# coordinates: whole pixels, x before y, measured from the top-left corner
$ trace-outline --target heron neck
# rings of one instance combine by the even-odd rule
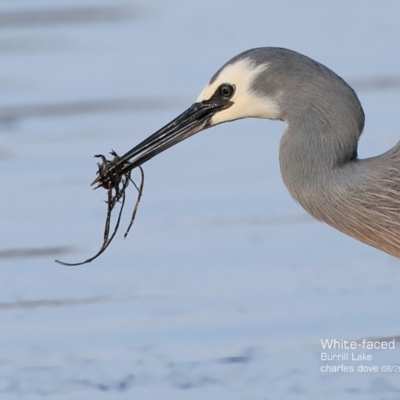
[[[308,132],[294,131],[290,125],[282,138],[280,149],[280,162],[283,179],[293,198],[299,202],[305,210],[317,219],[325,222],[346,234],[396,257],[400,258],[400,222],[398,216],[398,211],[400,207],[399,191],[400,171],[400,142],[391,149],[383,154],[366,159],[352,159],[349,155],[356,150],[356,146],[345,148],[341,148],[331,135],[322,137],[318,134],[311,140]],[[348,155],[347,160],[343,157],[343,153]]]
[[[357,146],[361,132],[354,123],[345,124],[335,127],[324,122],[322,118],[316,118],[308,115],[306,120],[289,121],[289,125],[280,142],[280,167],[283,180],[293,198],[301,204],[303,208],[317,219],[326,221],[331,214],[329,209],[339,201],[339,194],[351,188],[351,181],[357,178],[357,174],[353,171],[357,156]],[[349,174],[351,169],[354,174]]]

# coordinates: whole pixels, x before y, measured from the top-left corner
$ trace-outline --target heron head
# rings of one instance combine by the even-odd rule
[[[247,57],[245,58],[233,59],[223,66],[213,77],[197,98],[197,103],[202,104],[207,104],[212,103],[224,105],[209,117],[209,125],[212,126],[222,123],[244,118],[255,118],[280,119],[280,110],[278,104],[272,97],[265,94],[261,95],[259,91],[254,90],[254,84],[261,74],[267,74],[269,63],[258,64],[251,58]]]
[[[119,159],[117,166],[123,171],[132,169],[142,164],[167,149],[185,139],[201,131],[221,123],[249,117],[257,118],[280,119],[280,109],[274,98],[263,91],[257,90],[257,78],[263,79],[268,72],[269,61],[264,58],[260,61],[251,56],[252,50],[241,54],[232,59],[219,69],[199,95],[196,102],[180,115],[136,146]]]

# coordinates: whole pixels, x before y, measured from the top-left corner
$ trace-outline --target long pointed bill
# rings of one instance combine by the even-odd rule
[[[110,177],[114,170],[120,175],[133,169],[141,165],[150,159],[178,143],[199,132],[210,127],[210,122],[211,118],[215,113],[232,105],[232,102],[206,101],[208,102],[195,103],[184,112],[176,118],[133,148],[117,160],[116,165],[109,168]],[[92,184],[100,183],[100,176]],[[105,184],[104,179],[100,184]]]

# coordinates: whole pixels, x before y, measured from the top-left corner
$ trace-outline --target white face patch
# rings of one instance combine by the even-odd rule
[[[231,121],[238,119],[251,117],[256,118],[278,119],[280,114],[279,108],[276,102],[271,98],[258,96],[250,90],[251,84],[258,74],[269,67],[265,64],[254,66],[250,59],[246,58],[229,65],[220,72],[216,80],[210,85],[206,86],[197,98],[197,102],[208,100],[212,97],[222,83],[227,83],[236,86],[235,95],[230,99],[234,104],[230,107],[224,110],[218,112],[211,118],[211,124],[214,125],[224,122]]]

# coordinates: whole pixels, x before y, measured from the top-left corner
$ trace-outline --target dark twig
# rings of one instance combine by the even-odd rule
[[[144,172],[141,166],[139,166],[139,167],[141,174],[141,183],[139,189],[137,186],[132,180],[130,177],[129,180],[133,183],[136,188],[138,192],[138,195],[136,203],[132,213],[131,219],[127,229],[124,235],[124,238],[126,238],[132,226],[135,219],[136,215],[142,196],[144,184]]]

